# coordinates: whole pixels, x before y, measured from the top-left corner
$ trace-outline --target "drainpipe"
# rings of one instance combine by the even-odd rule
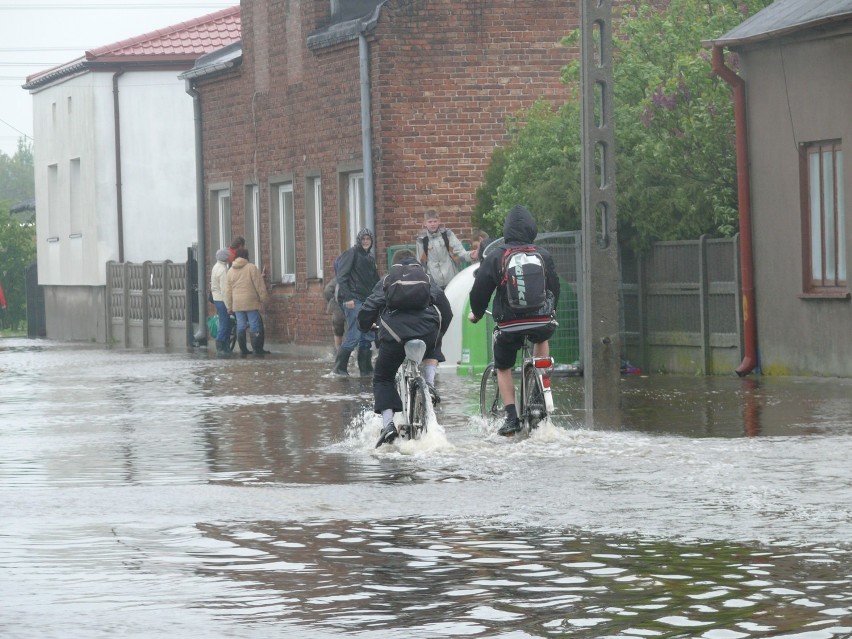
[[[117,225],[118,247],[118,262],[123,264],[124,260],[123,212],[122,173],[121,150],[121,138],[120,115],[118,82],[120,76],[126,72],[122,69],[114,73],[112,78],[113,94],[114,122],[114,147],[115,155],[116,189]]]
[[[374,197],[374,187],[373,180],[371,119],[370,121],[371,103],[369,68],[369,48],[363,28],[359,36],[359,55],[361,115],[362,149],[365,196],[365,226],[372,230],[374,237],[374,245],[377,234],[375,226]],[[374,247],[374,256],[378,254]]]
[[[197,287],[199,318],[198,326],[194,335],[195,343],[200,344],[206,343],[207,333],[206,323],[203,319],[207,303],[206,292],[206,240],[204,206],[204,177],[202,147],[202,124],[200,95],[189,80],[185,80],[185,90],[193,98],[194,120],[196,185],[197,241]]]
[[[744,358],[735,371],[740,378],[751,372],[758,366],[756,308],[754,297],[753,257],[750,202],[750,185],[746,114],[745,81],[724,63],[723,45],[713,45],[712,52],[712,71],[733,88],[733,95],[735,122],[740,248],[741,276],[741,291],[743,307]]]

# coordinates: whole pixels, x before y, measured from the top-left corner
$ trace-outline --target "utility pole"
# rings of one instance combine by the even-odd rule
[[[615,147],[614,127],[612,51],[612,0],[580,0],[581,10],[582,166],[583,332],[584,337],[583,356],[586,420],[589,425],[612,418],[620,407],[621,341],[619,331],[619,261],[616,224]]]

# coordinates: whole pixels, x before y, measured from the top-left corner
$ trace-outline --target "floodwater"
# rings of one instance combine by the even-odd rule
[[[369,412],[370,380],[330,378],[331,354],[278,351],[264,359],[215,360],[198,353],[142,352],[8,338],[0,341],[0,632],[3,638],[284,637],[422,638],[455,637],[689,638],[724,639],[771,637],[822,639],[852,636],[852,380],[713,377],[628,377],[623,380],[623,410],[610,428],[589,428],[582,414],[582,379],[554,378],[555,399],[560,414],[527,439],[502,439],[476,415],[478,380],[442,372],[437,383],[444,399],[424,440],[374,450],[380,421]]]

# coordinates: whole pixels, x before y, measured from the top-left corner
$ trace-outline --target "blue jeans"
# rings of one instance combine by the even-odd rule
[[[237,321],[237,336],[245,333],[247,323],[251,333],[256,334],[262,332],[262,324],[260,312],[259,310],[250,310],[248,311],[236,311],[235,313]]]
[[[230,332],[230,320],[226,305],[223,301],[214,301],[214,305],[216,309],[218,318],[218,332],[215,340],[226,342],[229,340]]]
[[[340,348],[351,350],[372,348],[372,343],[375,339],[375,333],[372,331],[365,332],[360,330],[358,325],[357,316],[363,302],[355,299],[355,307],[351,309],[345,306],[343,308],[346,324],[346,331]]]

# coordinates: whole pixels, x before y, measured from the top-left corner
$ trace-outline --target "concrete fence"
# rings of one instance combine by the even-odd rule
[[[107,322],[107,342],[122,345],[129,348],[138,347],[144,348],[153,347],[163,348],[187,346],[187,320],[191,304],[187,291],[192,289],[187,284],[187,263],[159,262],[121,263],[107,262],[106,284]]]

